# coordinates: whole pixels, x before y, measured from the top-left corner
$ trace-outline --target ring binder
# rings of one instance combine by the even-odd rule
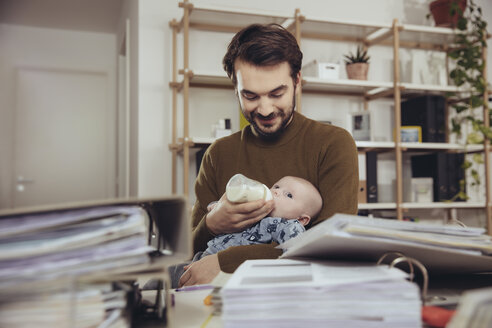
[[[399,257],[394,258],[389,265],[390,268],[395,267],[400,263],[406,262],[408,264],[410,272],[409,274],[410,278],[409,280],[413,281],[415,277],[414,270],[414,265],[420,269],[423,279],[421,291],[421,295],[422,303],[424,306],[428,300],[427,293],[428,289],[429,277],[428,272],[424,265],[419,261],[413,258],[405,256],[403,253],[397,252],[389,252],[384,254],[383,254],[377,262],[377,266],[378,265],[382,264],[385,258],[391,255],[396,255]]]

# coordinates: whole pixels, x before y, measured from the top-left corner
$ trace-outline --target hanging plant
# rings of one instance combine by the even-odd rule
[[[463,91],[447,94],[448,101],[455,113],[451,121],[451,132],[459,137],[463,137],[462,127],[468,124],[471,128],[464,137],[466,141],[466,145],[473,144],[483,144],[485,139],[492,140],[492,129],[486,126],[484,120],[484,112],[488,113],[489,119],[491,118],[491,113],[488,107],[488,102],[484,100],[484,96],[488,91],[488,86],[486,82],[485,61],[483,56],[484,50],[487,46],[487,23],[483,20],[481,8],[473,0],[469,0],[464,11],[457,0],[453,0],[450,5],[450,15],[458,18],[452,44],[448,55],[452,60],[454,67],[449,73],[450,80]],[[472,185],[480,185],[480,176],[469,160],[465,160],[463,167],[465,171],[471,168]],[[468,199],[465,190],[466,181],[460,181],[461,190],[455,198]],[[483,163],[483,154],[475,154],[472,160],[477,163]]]

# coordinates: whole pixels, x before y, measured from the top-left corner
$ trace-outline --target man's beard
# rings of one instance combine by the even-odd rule
[[[243,110],[243,114],[248,121],[260,137],[264,140],[273,140],[278,138],[282,134],[289,123],[292,117],[295,110],[296,99],[295,92],[294,94],[290,112],[280,111],[273,112],[269,115],[265,117],[255,111],[251,112],[249,117],[245,115]],[[264,119],[270,119],[275,116],[281,117],[281,123],[279,127],[274,131],[269,132],[262,130],[260,126],[256,123],[255,118],[257,117],[261,117]]]

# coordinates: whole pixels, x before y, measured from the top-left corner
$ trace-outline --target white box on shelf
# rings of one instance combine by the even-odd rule
[[[314,77],[322,79],[340,79],[340,65],[335,63],[321,62],[316,61],[318,60],[314,60],[306,64],[302,69],[302,75],[307,76]]]
[[[403,179],[403,202],[420,203],[428,203],[433,202],[433,179],[429,177],[418,177],[420,178]]]

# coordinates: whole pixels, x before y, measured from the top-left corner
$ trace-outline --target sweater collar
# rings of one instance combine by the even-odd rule
[[[263,147],[276,147],[287,143],[297,136],[306,119],[303,115],[295,111],[293,115],[292,121],[287,126],[283,132],[277,139],[271,140],[264,140],[253,131],[253,127],[249,124],[243,131],[243,137],[249,138],[247,139],[251,141],[256,145]]]

